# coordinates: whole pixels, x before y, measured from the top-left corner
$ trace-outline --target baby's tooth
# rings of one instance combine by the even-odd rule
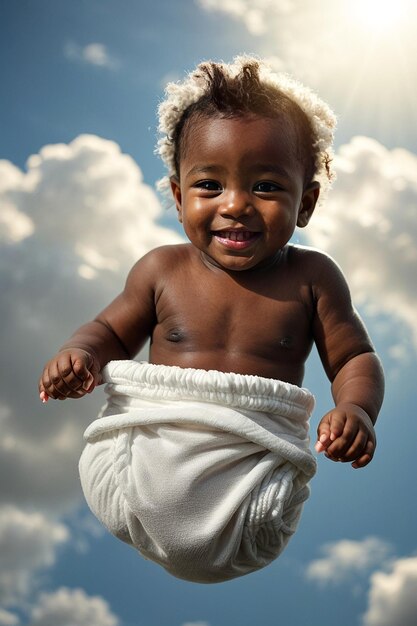
[[[237,231],[231,230],[233,231],[223,231],[223,237],[233,241],[241,242],[246,241],[250,239],[251,235],[250,231]]]

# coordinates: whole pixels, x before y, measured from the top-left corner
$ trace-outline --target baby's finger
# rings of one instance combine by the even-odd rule
[[[70,360],[71,369],[75,376],[84,384],[87,380],[91,380],[91,375],[90,368],[93,364],[93,360],[88,353],[84,352],[77,355],[72,355],[71,362]]]
[[[70,391],[71,397],[78,397],[86,392],[91,386],[94,381],[94,378],[87,368],[84,362],[80,359],[74,359],[62,364],[60,371],[62,378]]]
[[[46,384],[47,391],[44,390],[40,392],[40,398],[43,403],[47,403],[50,398],[53,399],[64,400],[68,398],[77,398],[81,397],[85,395],[85,391],[72,391],[67,389],[61,385],[55,385],[51,382]]]
[[[94,361],[93,357],[83,350],[82,353],[76,355],[72,354],[70,361],[67,365],[66,371],[62,372],[64,379],[71,391],[67,397],[76,398],[81,397],[87,393],[91,393],[99,382],[101,381],[101,377],[99,373],[94,371]]]
[[[55,389],[65,398],[69,397],[73,393],[82,385],[82,381],[77,378],[72,371],[70,364],[59,361],[54,369],[51,373],[51,381]]]
[[[39,385],[40,395],[43,391],[49,398],[57,399],[62,395],[60,391],[56,389],[52,381],[52,376],[49,370],[49,366],[47,365],[44,370]]]
[[[88,377],[84,382],[82,386],[83,390],[88,393],[91,393],[94,389],[96,385],[95,379],[93,375],[94,374],[89,373]]]
[[[315,445],[315,448],[318,453],[324,452],[326,450],[328,443],[328,439],[327,435],[322,435],[318,440]]]
[[[355,424],[350,424],[347,422],[343,431],[339,437],[332,442],[331,446],[329,446],[328,451],[331,455],[331,456],[340,460],[345,460],[346,455],[349,449],[353,446],[357,436],[358,436],[358,426]],[[366,440],[362,443],[365,444]],[[351,460],[354,460],[354,456]]]
[[[321,421],[318,426],[317,431],[317,441],[315,445],[315,448],[318,453],[320,453],[327,449],[331,442],[330,435],[330,427],[329,422],[327,414]]]
[[[350,447],[344,452],[343,457],[343,462],[349,462],[353,461],[359,457],[363,454],[366,448],[368,440],[369,435],[366,431],[358,430],[357,434]]]
[[[341,436],[344,431],[346,422],[346,417],[345,413],[341,414],[335,410],[331,412],[329,421],[330,429],[330,437],[331,441],[334,441]]]
[[[75,375],[71,371],[72,369],[68,355],[61,355],[59,359],[51,362],[47,368],[47,371],[44,375],[43,379],[46,393],[51,397],[56,399],[63,400],[69,397],[74,397],[73,394],[77,394],[77,388],[82,385],[82,380],[74,383]]]
[[[369,464],[372,460],[374,455],[376,445],[375,442],[370,439],[368,439],[364,453],[351,464],[354,469],[362,468]]]
[[[97,385],[101,384],[102,378],[98,370],[97,365],[94,360],[93,356],[85,352],[82,357],[77,357],[73,359],[73,368],[78,377],[83,381],[82,388],[85,392],[91,393]]]

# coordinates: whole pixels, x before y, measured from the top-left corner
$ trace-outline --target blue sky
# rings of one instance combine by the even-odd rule
[[[0,626],[248,626],[252,624],[298,626],[411,626],[417,622],[417,542],[415,538],[416,502],[413,464],[417,438],[414,401],[417,358],[416,286],[417,250],[417,98],[414,87],[417,76],[417,14],[412,2],[265,0],[123,1],[0,0],[0,121],[0,314],[1,323],[0,441]],[[167,80],[177,80],[204,58],[229,60],[241,52],[256,53],[315,88],[338,113],[335,165],[339,176],[327,200],[304,232],[295,234],[294,240],[321,247],[337,258],[348,278],[355,300],[383,360],[387,376],[387,396],[377,427],[379,443],[373,464],[360,471],[321,458],[298,532],[279,560],[261,572],[222,585],[196,585],[175,579],[103,531],[84,505],[76,471],[83,431],[103,402],[102,390],[79,402],[40,404],[35,390],[42,365],[77,326],[100,310],[122,287],[127,272],[136,259],[153,246],[180,241],[182,234],[172,210],[164,209],[152,187],[165,170],[153,150],[156,140],[156,108]],[[305,383],[318,399],[311,430],[331,405],[329,387],[315,353],[308,362]]]

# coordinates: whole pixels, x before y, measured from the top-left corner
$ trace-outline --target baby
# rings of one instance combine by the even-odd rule
[[[170,170],[165,182],[172,191],[179,219],[191,243],[157,248],[139,260],[130,272],[123,292],[92,321],[79,328],[45,367],[39,385],[41,400],[80,398],[104,381],[110,398],[101,415],[86,431],[87,444],[79,464],[83,489],[90,507],[112,532],[179,577],[201,582],[226,580],[265,566],[281,552],[297,525],[316,463],[308,445],[308,420],[313,407],[313,396],[302,386],[305,363],[314,342],[330,382],[335,405],[319,422],[316,449],[333,461],[350,462],[354,468],[362,468],[372,460],[376,443],[374,425],[382,402],[384,385],[381,365],[362,322],[353,307],[345,279],[334,261],[318,250],[288,243],[296,227],[307,227],[321,192],[329,184],[334,117],[328,106],[307,89],[251,57],[237,57],[233,64],[203,63],[181,83],[170,84],[159,109],[161,134],[159,152]],[[149,364],[131,361],[150,337]]]

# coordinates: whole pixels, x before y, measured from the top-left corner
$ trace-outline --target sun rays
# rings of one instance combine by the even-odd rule
[[[349,9],[360,27],[364,28],[372,34],[377,34],[381,35],[391,31],[397,31],[402,29],[406,22],[410,4],[409,0],[353,0],[349,5]]]

